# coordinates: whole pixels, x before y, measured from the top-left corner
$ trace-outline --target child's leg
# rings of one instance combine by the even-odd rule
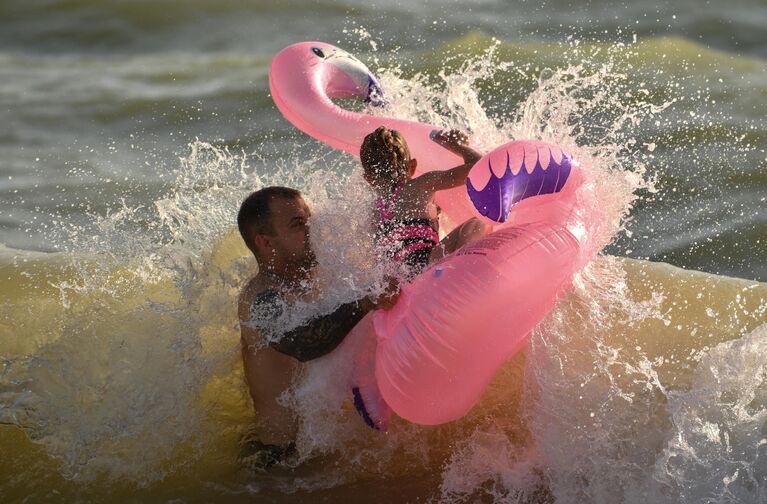
[[[491,229],[490,225],[486,224],[480,219],[475,217],[464,222],[452,231],[440,241],[440,246],[435,248],[432,254],[432,260],[434,260],[451,253],[457,250],[464,245],[489,233]]]

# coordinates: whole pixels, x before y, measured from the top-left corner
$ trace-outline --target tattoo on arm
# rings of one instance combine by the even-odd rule
[[[304,362],[318,358],[329,353],[337,347],[351,330],[364,316],[371,309],[364,306],[363,302],[357,301],[343,304],[332,313],[315,317],[298,327],[280,334],[273,326],[269,328],[261,326],[260,322],[276,321],[284,312],[284,305],[277,291],[270,289],[258,294],[253,304],[253,311],[256,315],[254,322],[266,333],[270,346],[276,350]]]

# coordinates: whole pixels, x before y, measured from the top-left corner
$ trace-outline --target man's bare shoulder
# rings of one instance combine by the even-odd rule
[[[268,287],[263,281],[260,275],[256,275],[248,281],[246,285],[242,289],[239,294],[238,307],[239,318],[242,322],[250,319],[250,311],[255,298]]]
[[[238,317],[240,322],[241,334],[241,341],[243,350],[259,347],[263,345],[262,335],[253,327],[249,323],[252,317],[252,306],[257,296],[268,288],[257,274],[247,282],[240,292],[238,303]]]

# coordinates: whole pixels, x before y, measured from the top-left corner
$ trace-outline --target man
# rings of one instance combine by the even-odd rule
[[[316,259],[310,244],[308,221],[312,213],[298,190],[282,187],[268,187],[253,193],[243,201],[238,216],[238,227],[244,241],[259,263],[259,271],[241,291],[238,308],[245,375],[259,422],[259,440],[250,443],[260,454],[262,466],[268,467],[292,451],[296,430],[295,418],[289,409],[278,403],[278,397],[290,384],[301,363],[320,357],[332,351],[365,314],[377,307],[388,308],[395,302],[396,292],[375,300],[365,298],[340,306],[333,313],[320,315],[291,330],[285,330],[281,318],[292,305],[299,301],[310,303],[315,300],[310,286]]]

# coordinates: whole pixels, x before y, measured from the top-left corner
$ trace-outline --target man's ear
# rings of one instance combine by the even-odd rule
[[[256,246],[259,250],[267,251],[271,251],[273,247],[269,236],[264,234],[254,234],[254,242]]]

